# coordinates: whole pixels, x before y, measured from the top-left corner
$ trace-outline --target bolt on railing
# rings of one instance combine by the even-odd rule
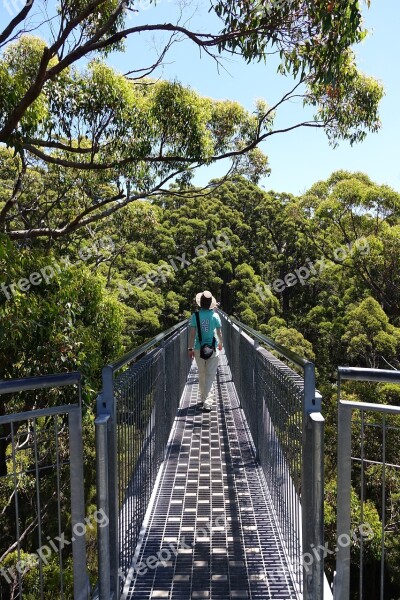
[[[280,524],[293,573],[305,600],[319,600],[323,598],[324,580],[323,486],[324,468],[324,420],[321,414],[321,397],[315,388],[315,371],[314,364],[233,318],[221,312],[224,342],[228,360],[239,399],[252,435],[257,455],[265,475]],[[304,379],[296,373],[267,350],[265,346],[303,370]],[[304,560],[311,555],[312,561]]]

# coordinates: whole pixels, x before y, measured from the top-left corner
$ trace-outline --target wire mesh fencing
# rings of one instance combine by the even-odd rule
[[[21,598],[25,600],[89,598],[89,582],[87,577],[85,535],[89,520],[85,515],[83,484],[83,458],[79,374],[64,374],[59,376],[39,377],[0,383],[0,393],[3,405],[11,408],[37,406],[46,397],[42,393],[44,389],[73,386],[75,403],[9,413],[0,416],[0,596],[2,600]]]
[[[353,393],[361,386],[372,397],[377,382],[400,384],[400,371],[339,367],[338,413],[338,480],[337,503],[337,545],[335,587],[335,600],[372,600],[398,597],[399,592],[388,570],[398,563],[398,535],[400,467],[398,462],[400,431],[400,406],[345,400],[341,382],[345,380],[368,382],[360,384],[351,384]]]
[[[253,440],[257,457],[262,467],[274,505],[295,578],[300,590],[304,591],[305,597],[316,598],[322,597],[323,579],[323,557],[319,546],[323,547],[323,421],[320,411],[320,397],[315,389],[314,366],[306,360],[283,348],[234,319],[223,316],[222,320],[224,343],[234,382]],[[316,558],[308,571],[313,572],[313,577],[305,578],[303,555],[316,548]],[[305,379],[265,348],[275,349],[285,359],[305,371]]]
[[[103,544],[104,556],[100,551],[99,564],[100,575],[107,572],[106,562],[110,562],[110,575],[99,579],[100,589],[100,598],[109,598],[110,591],[118,598],[137,546],[141,528],[160,466],[163,461],[169,436],[190,367],[187,349],[187,320],[170,329],[108,367],[104,370],[103,391],[98,402],[98,416],[108,414],[109,420],[97,427],[108,427],[108,453],[106,471],[99,487],[108,487],[107,499],[110,518],[110,541],[111,555],[108,555],[107,544]],[[101,439],[100,430],[97,437]]]

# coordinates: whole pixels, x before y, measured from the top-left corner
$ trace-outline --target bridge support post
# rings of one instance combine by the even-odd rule
[[[315,368],[313,363],[307,363],[304,367],[303,441],[302,478],[301,495],[302,517],[302,555],[303,577],[303,600],[323,600],[324,576],[324,515],[323,506],[324,484],[324,419],[321,413],[321,396],[315,392]]]
[[[109,510],[108,514],[109,520],[109,549],[110,583],[109,600],[118,600],[120,595],[119,564],[119,529],[118,525],[119,521],[118,516],[119,509],[118,504],[119,500],[118,487],[117,435],[117,430],[116,407],[114,396],[114,372],[112,366],[107,366],[103,368],[102,376],[103,382],[103,391],[99,399],[97,410],[97,416],[105,415],[109,417],[107,432],[108,466],[108,496]]]
[[[81,410],[80,404],[75,410],[69,413],[70,449],[70,467],[71,489],[71,522],[75,540],[72,547],[73,555],[74,589],[74,598],[77,600],[87,600],[90,596],[90,588],[86,565],[86,542],[85,535],[75,533],[75,527],[80,529],[85,521],[84,479],[83,458],[82,423]]]
[[[350,544],[340,544],[341,536],[349,536],[351,527],[351,421],[352,409],[345,406],[340,403],[340,387],[338,392],[339,400],[338,425],[338,453],[337,476],[337,545],[338,549],[336,557],[336,571],[334,591],[334,600],[348,600],[350,596]]]
[[[103,415],[96,418],[95,422],[96,434],[96,460],[97,482],[97,509],[108,517],[109,513],[108,476],[108,435],[109,415]],[[100,521],[97,528],[98,536],[98,569],[99,577],[98,581],[99,587],[99,600],[108,600],[110,593],[110,546],[109,523],[100,525]]]

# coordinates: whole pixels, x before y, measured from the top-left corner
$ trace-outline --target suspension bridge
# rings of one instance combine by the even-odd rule
[[[0,442],[8,444],[11,470],[0,476],[0,485],[8,484],[13,490],[10,502],[14,511],[15,542],[13,546],[16,568],[0,569],[0,592],[13,580],[14,598],[45,598],[50,557],[57,554],[60,598],[79,600],[150,600],[158,598],[177,599],[244,600],[328,600],[333,597],[323,569],[327,546],[324,537],[324,421],[321,396],[316,389],[314,364],[221,312],[224,342],[214,388],[214,403],[210,414],[200,410],[196,364],[188,359],[188,321],[181,322],[103,369],[103,388],[98,397],[94,445],[97,477],[96,542],[97,565],[96,585],[89,585],[87,527],[91,517],[86,514],[84,482],[85,462],[82,440],[81,374],[73,373],[0,382],[0,394],[16,394],[71,387],[76,395],[76,402],[0,416]],[[354,410],[399,414],[400,408],[347,402],[339,398],[339,422],[338,537],[350,533],[351,445],[351,415]],[[26,561],[25,540],[27,533],[20,496],[20,481],[28,472],[34,477],[32,530],[37,538],[39,578],[34,596],[25,581],[26,567],[17,568]],[[337,563],[334,591],[334,600],[350,600],[350,546],[335,548]],[[45,518],[49,492],[43,482],[47,473],[53,473],[53,493],[58,522],[57,538],[73,548],[61,548],[46,533]],[[400,372],[342,368],[338,375],[342,379],[400,382]],[[67,476],[71,518],[65,525],[60,498],[63,478]],[[73,595],[68,595],[63,575],[67,561],[63,551],[70,551],[73,576]],[[30,462],[26,465],[20,456],[29,448]],[[45,444],[55,452],[43,451]],[[43,435],[43,419],[48,424]]]

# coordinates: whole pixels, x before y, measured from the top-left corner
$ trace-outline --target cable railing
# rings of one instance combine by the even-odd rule
[[[315,388],[315,375],[314,364],[233,318],[221,312],[224,343],[234,383],[254,442],[256,453],[262,467],[276,511],[294,577],[304,598],[318,600],[323,597],[324,580],[323,531],[323,434],[324,420],[321,414],[321,397]],[[303,371],[303,378],[272,354],[267,348],[273,350]]]
[[[142,525],[159,468],[163,460],[169,436],[190,367],[187,349],[187,320],[178,324],[139,347],[103,369],[103,389],[97,401],[96,444],[98,483],[98,508],[110,516],[109,530],[103,528],[98,530],[99,566],[99,578],[98,597],[102,600],[118,599],[129,568],[133,560]]]
[[[83,461],[81,407],[81,378],[78,372],[8,381],[0,381],[0,392],[3,414],[0,418],[0,496],[1,502],[0,523],[0,598],[27,598],[47,600],[52,598],[86,600],[90,597],[89,581],[87,572],[85,532],[88,521],[85,515],[83,480]],[[31,405],[37,407],[39,398],[46,406],[50,393],[54,392],[59,404],[61,394],[60,387],[73,386],[66,395],[74,403],[29,409]],[[5,415],[4,406],[25,409]]]
[[[388,551],[388,537],[390,530],[397,531],[397,523],[388,523],[393,506],[387,488],[387,482],[399,481],[400,465],[391,462],[391,451],[398,449],[400,407],[366,402],[350,401],[342,399],[342,381],[355,381],[400,384],[400,371],[362,368],[338,367],[338,426],[337,539],[336,570],[334,585],[334,600],[348,600],[352,598],[359,600],[382,600],[393,597],[392,592],[386,588],[390,583],[385,575],[385,567]],[[380,537],[375,542],[376,550],[380,555],[378,576],[365,570],[366,556],[375,535]],[[371,500],[372,488],[374,492],[374,504],[378,507],[381,524],[379,532],[368,521],[366,513],[367,502]],[[355,521],[354,495],[359,503],[359,520]],[[358,553],[358,566],[354,560],[351,568],[351,556]]]

